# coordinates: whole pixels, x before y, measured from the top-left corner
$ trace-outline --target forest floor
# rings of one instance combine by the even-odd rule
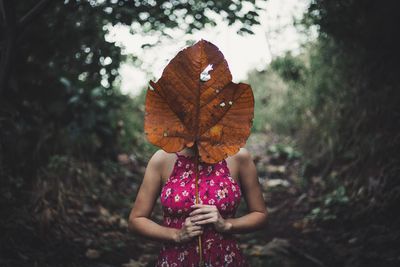
[[[16,218],[16,224],[7,227],[4,237],[8,244],[1,243],[0,266],[29,266],[126,267],[147,267],[154,266],[160,247],[160,243],[136,236],[128,231],[128,215],[144,171],[144,165],[135,161],[123,166],[124,172],[120,177],[104,178],[104,183],[109,186],[109,192],[98,195],[94,194],[85,202],[70,197],[62,219],[43,226],[32,233],[34,229],[27,226],[18,227],[18,221],[23,222],[23,218]],[[345,259],[360,252],[355,245],[358,241],[357,237],[353,237],[348,234],[349,227],[344,220],[328,217],[332,215],[314,209],[320,205],[320,189],[323,183],[320,177],[314,175],[307,184],[300,175],[301,157],[290,157],[280,154],[268,153],[271,146],[288,142],[272,134],[253,134],[249,139],[246,147],[251,151],[258,170],[258,178],[263,190],[263,195],[268,209],[269,221],[265,229],[247,234],[237,235],[242,250],[253,266],[282,267],[344,266]],[[159,199],[151,218],[160,223],[163,219]],[[243,198],[235,216],[242,216],[248,211]],[[328,219],[318,224],[312,218],[321,213]],[[3,221],[2,226],[7,225]]]
[[[257,134],[250,137],[247,143],[247,147],[251,152],[257,167],[259,180],[263,190],[263,195],[269,212],[269,222],[266,229],[247,234],[237,235],[241,248],[253,267],[264,266],[338,266],[327,244],[324,240],[326,236],[306,219],[310,212],[313,199],[313,192],[308,192],[302,189],[302,181],[298,176],[301,159],[289,159],[279,154],[275,156],[267,152],[269,146],[287,142],[272,134]],[[118,266],[129,267],[144,266],[148,267],[154,266],[160,247],[159,243],[127,233],[127,217],[101,207],[92,213],[94,217],[88,217],[87,228],[97,231],[97,237],[104,241],[95,241],[95,237],[89,239],[94,243],[86,241],[86,251],[81,251],[92,267],[111,267]],[[157,205],[152,215],[153,219],[158,222],[162,221],[161,205],[158,199]],[[243,198],[235,216],[243,216],[247,211],[247,207]],[[132,185],[126,184],[127,187],[136,189],[137,184]],[[99,222],[103,222],[105,226],[101,228]],[[318,177],[313,180],[318,183]]]

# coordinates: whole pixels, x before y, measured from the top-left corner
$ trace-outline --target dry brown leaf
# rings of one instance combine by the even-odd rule
[[[169,63],[164,70],[160,79],[156,82],[151,81],[146,96],[144,129],[149,142],[170,153],[179,151],[186,147],[191,147],[196,143],[201,161],[209,163],[215,163],[238,152],[239,148],[244,146],[249,135],[252,124],[254,109],[254,97],[250,85],[242,83],[237,84],[232,82],[232,77],[226,61],[220,50],[213,44],[205,40],[201,40],[195,44],[179,52]]]

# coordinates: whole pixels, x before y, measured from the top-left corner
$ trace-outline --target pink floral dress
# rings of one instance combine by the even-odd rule
[[[161,191],[160,199],[163,211],[163,226],[171,227],[179,229],[183,226],[185,219],[194,208],[189,207],[195,203],[195,175],[194,158],[176,154],[178,156],[171,174]],[[199,199],[199,204],[215,205],[223,218],[229,218],[234,216],[242,195],[240,186],[236,182],[230,175],[226,161],[224,160],[214,164],[210,164],[202,162],[199,163],[199,177],[198,181]],[[220,233],[215,230],[212,223],[203,225],[202,241],[203,259],[206,267],[218,267],[222,266],[243,267],[249,266],[247,259],[241,251],[237,240],[232,234],[224,233]],[[158,257],[156,266],[169,267],[199,267],[199,253],[198,238],[197,236],[184,243],[164,242],[161,249]]]

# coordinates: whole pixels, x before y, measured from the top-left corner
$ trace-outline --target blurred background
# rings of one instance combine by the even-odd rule
[[[144,100],[149,80],[157,81],[168,62],[183,48],[205,39],[217,45],[227,60],[235,82],[250,83],[255,96],[255,117],[251,135],[246,145],[253,156],[269,214],[268,228],[253,233],[238,235],[242,249],[253,266],[400,266],[400,181],[400,102],[399,4],[395,1],[349,0],[249,0],[245,1],[149,0],[36,0],[14,1],[0,0],[0,266],[70,266],[115,267],[154,266],[160,243],[129,233],[127,220],[148,160],[157,148],[147,142],[143,133]],[[159,200],[151,217],[160,223],[162,216]],[[242,201],[236,216],[246,214],[246,203]]]

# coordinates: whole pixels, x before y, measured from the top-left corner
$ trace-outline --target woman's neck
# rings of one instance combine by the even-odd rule
[[[193,156],[195,155],[194,150],[195,149],[191,148],[185,147],[184,149],[180,151],[181,156],[182,155],[189,156]]]

